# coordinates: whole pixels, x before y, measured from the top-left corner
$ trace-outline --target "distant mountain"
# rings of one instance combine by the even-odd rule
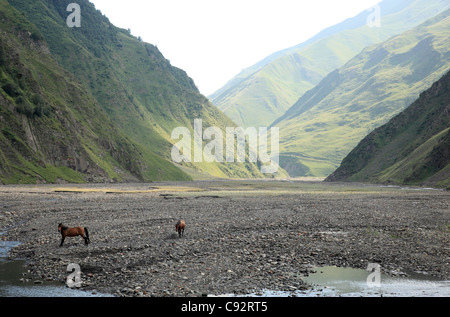
[[[450,188],[450,71],[428,90],[421,94],[418,100],[386,124],[374,131],[361,141],[358,145],[343,161],[340,167],[328,177],[326,181],[367,181],[388,184],[401,184],[443,187]]]
[[[296,46],[276,53],[242,72],[209,97],[212,102],[239,125],[247,127],[252,126],[268,126],[292,106],[304,93],[313,88],[325,77],[331,72],[342,66],[366,47],[386,40],[392,36],[405,32],[450,7],[449,1],[444,0],[385,0],[379,4],[381,16],[381,27],[368,27],[367,20],[372,13],[365,11],[354,17],[327,29],[321,32],[309,40]]]
[[[279,119],[272,124],[280,128],[281,139],[280,144],[280,165],[288,171],[291,176],[327,176],[337,168],[345,156],[357,145],[359,141],[376,128],[382,125],[409,105],[424,91],[450,69],[450,9],[409,31],[366,49],[337,70],[333,71],[314,88],[306,93]]]
[[[109,118],[98,102],[78,81],[74,76],[59,66],[52,56],[41,32],[5,0],[0,0],[0,183],[9,184],[13,183],[104,182],[148,181],[167,179],[180,179],[189,180],[190,177],[167,161],[159,157],[130,139]]]
[[[217,127],[223,129],[236,126],[229,118],[210,103],[208,99],[200,94],[192,79],[182,70],[172,66],[155,46],[141,41],[124,30],[116,27],[87,0],[75,1],[81,7],[81,27],[68,27],[67,19],[70,14],[67,9],[72,0],[11,0],[3,2],[4,11],[10,10],[8,3],[20,13],[20,22],[15,17],[10,19],[10,27],[15,30],[20,29],[20,23],[27,23],[35,30],[31,35],[39,34],[39,44],[46,47],[49,71],[61,72],[61,77],[50,76],[47,82],[41,82],[37,68],[41,67],[38,57],[29,52],[30,58],[19,62],[27,67],[37,87],[47,84],[51,87],[64,83],[77,87],[79,91],[77,98],[69,96],[76,93],[70,88],[46,91],[43,87],[40,94],[57,114],[63,105],[68,112],[52,118],[59,123],[72,115],[78,120],[94,125],[90,130],[101,134],[95,137],[100,144],[104,143],[113,151],[120,151],[124,155],[123,159],[131,161],[140,160],[147,162],[137,164],[142,171],[140,179],[147,181],[156,180],[188,179],[197,174],[219,177],[263,177],[256,163],[186,163],[182,166],[174,166],[171,156],[172,145],[179,140],[171,139],[171,133],[175,127],[186,127],[192,131],[194,119],[202,119],[204,127]],[[68,153],[54,152],[56,162],[75,159],[71,143],[67,141]],[[107,140],[114,137],[114,133],[108,133],[108,124],[125,138],[118,144],[110,144]],[[87,153],[97,155],[94,160],[101,167],[106,156],[92,146]],[[17,33],[17,48],[20,53],[23,35]],[[4,97],[14,106],[18,101],[9,95],[5,92]],[[69,139],[74,133],[70,129],[61,133]],[[32,94],[26,86],[20,90],[22,95]],[[51,93],[58,95],[59,104],[51,100]],[[47,122],[42,122],[42,129],[35,132],[43,135]],[[90,109],[74,111],[74,107],[84,105]],[[18,130],[22,119],[16,112]],[[20,83],[11,75],[11,79],[20,87]],[[136,148],[137,154],[130,149],[132,145]],[[107,170],[114,171],[109,165]]]

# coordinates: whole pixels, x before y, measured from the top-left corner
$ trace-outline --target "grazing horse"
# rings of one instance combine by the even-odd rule
[[[58,231],[61,232],[62,238],[61,242],[60,247],[62,246],[66,237],[72,237],[81,236],[85,241],[85,245],[87,245],[90,243],[89,232],[88,234],[88,229],[86,228],[81,227],[69,228],[60,223],[58,227]]]
[[[183,220],[179,220],[176,225],[175,228],[176,228],[176,232],[178,232],[179,236],[180,237],[184,236],[184,232],[186,225],[185,221]]]

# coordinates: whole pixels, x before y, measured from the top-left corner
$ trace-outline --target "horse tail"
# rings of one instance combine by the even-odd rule
[[[86,244],[90,243],[89,232],[88,233],[88,228],[85,227],[84,229],[86,237]]]

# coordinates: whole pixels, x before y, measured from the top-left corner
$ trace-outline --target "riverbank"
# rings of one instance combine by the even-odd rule
[[[314,267],[332,265],[365,269],[369,263],[379,263],[383,271],[393,275],[419,271],[444,280],[449,280],[450,211],[450,194],[444,191],[391,188],[351,184],[326,184],[315,182],[206,181],[187,183],[167,183],[115,185],[15,186],[0,186],[0,227],[8,230],[4,239],[23,242],[9,253],[12,259],[25,259],[32,274],[38,278],[64,282],[67,277],[67,266],[72,263],[80,265],[82,276],[82,288],[120,296],[196,296],[230,294],[251,294],[262,290],[285,291],[305,290],[309,288],[302,277],[309,274]],[[89,230],[91,243],[87,248],[81,238],[67,238],[63,247],[59,247],[60,237],[57,228],[60,221],[69,226],[86,226]],[[175,224],[179,218],[185,218],[187,225],[185,236],[180,239],[175,232]]]

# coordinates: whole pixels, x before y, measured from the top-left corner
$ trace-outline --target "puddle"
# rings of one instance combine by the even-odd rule
[[[438,188],[417,187],[412,187],[396,185],[381,185],[377,187],[384,188],[392,188],[404,190],[408,190],[425,191],[444,191],[444,189]]]
[[[439,280],[424,274],[414,273],[407,277],[395,277],[385,274],[381,274],[379,286],[369,286],[367,279],[371,273],[365,270],[359,269],[335,267],[320,267],[315,269],[318,273],[311,274],[307,277],[302,277],[302,279],[313,287],[313,289],[304,291],[291,291],[287,292],[267,290],[261,292],[244,295],[226,294],[217,296],[221,297],[315,297],[394,297],[450,297],[450,281],[445,281]]]
[[[106,295],[92,293],[74,289],[70,289],[60,282],[48,281],[37,281],[38,285],[26,272],[25,265],[25,261],[4,261],[0,260],[0,297],[102,297]]]
[[[15,242],[7,241],[0,240],[0,261],[5,261],[8,256],[8,252],[13,248],[20,245],[20,243],[19,242]],[[0,237],[3,235],[2,231],[1,233],[0,231]]]
[[[10,261],[7,259],[9,250],[19,245],[19,242],[4,241],[0,241],[0,297],[109,297],[112,295],[108,295],[94,292],[88,292],[80,290],[68,288],[66,285],[60,282],[50,281],[37,281],[30,276],[26,269],[26,261]]]
[[[374,296],[397,297],[450,297],[450,281],[443,281],[424,274],[412,273],[405,277],[395,277],[381,273],[378,286],[371,279],[368,284],[368,278],[371,273],[365,270],[359,269],[335,267],[320,267],[316,269],[317,273],[312,274],[302,279],[314,287],[315,292],[320,292],[314,296],[362,296],[367,297]]]

